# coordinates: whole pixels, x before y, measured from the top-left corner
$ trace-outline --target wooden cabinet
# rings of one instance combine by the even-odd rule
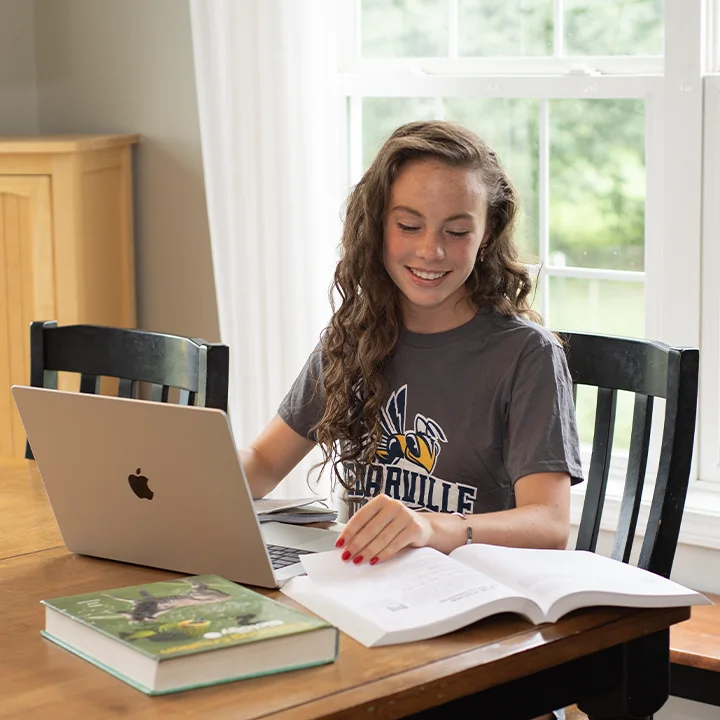
[[[32,320],[57,320],[59,324],[86,323],[134,327],[136,322],[131,178],[131,148],[139,139],[137,135],[0,137],[0,455],[23,456],[25,435],[10,392],[11,385],[29,383],[29,325]]]

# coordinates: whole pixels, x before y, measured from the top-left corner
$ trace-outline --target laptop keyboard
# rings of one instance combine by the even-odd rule
[[[299,555],[311,554],[311,551],[283,546],[268,544],[266,545],[273,568],[280,569],[299,562]]]

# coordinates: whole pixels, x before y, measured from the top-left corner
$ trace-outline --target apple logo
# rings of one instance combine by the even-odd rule
[[[132,490],[137,497],[151,500],[154,495],[153,491],[148,487],[148,478],[140,474],[142,469],[138,468],[135,474],[130,474],[128,477],[128,481]]]

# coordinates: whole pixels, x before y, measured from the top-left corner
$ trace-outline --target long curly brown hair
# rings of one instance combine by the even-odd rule
[[[332,465],[333,477],[349,490],[355,479],[341,470],[348,464],[371,463],[381,438],[380,413],[386,398],[386,384],[383,371],[394,352],[401,327],[401,318],[398,289],[386,271],[383,261],[383,227],[392,185],[404,164],[413,159],[439,159],[450,166],[479,172],[487,197],[487,232],[473,270],[466,283],[470,301],[476,308],[487,306],[504,315],[520,314],[540,323],[540,317],[530,307],[528,298],[532,285],[526,266],[519,261],[514,235],[519,209],[518,195],[494,151],[473,132],[458,124],[441,121],[407,123],[395,130],[381,148],[373,162],[348,197],[341,244],[341,257],[335,271],[330,300],[334,313],[321,341],[323,365],[322,386],[324,413],[312,430],[324,456],[319,466]],[[333,290],[339,298],[339,308],[335,302]]]

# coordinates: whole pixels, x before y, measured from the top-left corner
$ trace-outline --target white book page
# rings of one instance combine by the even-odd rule
[[[600,555],[584,551],[523,549],[476,544],[459,548],[451,554],[464,564],[497,577],[506,585],[531,598],[540,606],[550,621],[554,621],[571,610],[590,605],[610,605],[630,607],[664,607],[700,604],[707,601],[702,595],[660,576]]]
[[[496,613],[506,611],[520,612],[540,620],[537,609],[510,589],[483,572],[470,570],[466,566],[435,550],[427,548],[405,550],[389,561],[373,566],[364,563],[359,566],[342,561],[338,550],[301,556],[302,563],[315,588],[336,603],[369,620],[380,629],[388,632],[427,626],[435,626],[450,618],[464,618],[463,624]]]

